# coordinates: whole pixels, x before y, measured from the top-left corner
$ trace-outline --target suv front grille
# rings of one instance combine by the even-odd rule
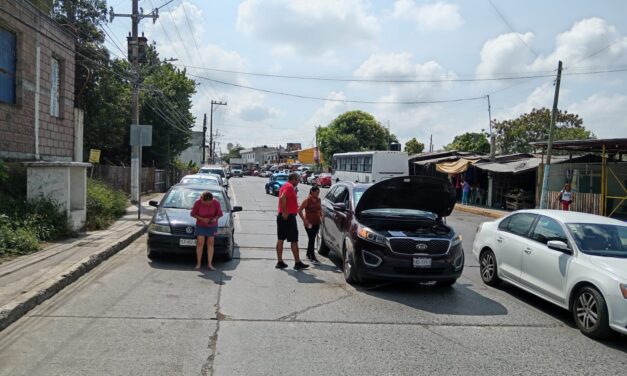
[[[425,240],[410,238],[393,238],[389,240],[393,252],[410,255],[415,254],[440,255],[444,254],[448,251],[450,242],[449,240],[439,240],[437,239]]]

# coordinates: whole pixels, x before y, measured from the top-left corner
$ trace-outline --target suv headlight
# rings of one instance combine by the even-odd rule
[[[166,233],[170,234],[171,232],[170,226],[167,224],[163,224],[151,223],[148,228],[149,232],[160,233]]]
[[[230,235],[231,233],[231,229],[228,227],[219,227],[217,231],[217,235]]]
[[[357,231],[358,237],[362,238],[362,239],[383,245],[387,245],[387,239],[383,236],[368,228],[360,225]]]

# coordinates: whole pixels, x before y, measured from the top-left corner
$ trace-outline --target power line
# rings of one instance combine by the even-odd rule
[[[442,100],[418,101],[377,101],[355,100],[348,100],[332,98],[328,98],[309,96],[264,89],[217,80],[206,77],[190,74],[190,76],[205,80],[212,81],[220,84],[237,87],[250,90],[296,98],[313,100],[324,101],[348,103],[373,104],[391,104],[406,105],[429,104],[446,103],[468,101],[483,99],[486,97],[484,96],[450,99]]]
[[[510,30],[510,31],[514,33],[521,42],[537,57],[539,57],[539,55],[525,40],[521,38],[519,34],[511,25],[504,16],[499,10],[493,2],[492,0],[488,0],[491,5],[496,12],[504,23],[505,23]]]

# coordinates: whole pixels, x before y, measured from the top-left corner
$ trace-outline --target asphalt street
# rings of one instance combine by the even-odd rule
[[[482,285],[471,247],[477,225],[488,218],[456,212],[447,221],[463,234],[466,262],[463,276],[450,290],[415,284],[366,285],[356,288],[345,284],[336,259],[321,258],[322,265],[303,271],[286,270],[275,270],[275,215],[278,198],[264,194],[264,177],[232,178],[232,200],[245,208],[236,218],[236,258],[230,262],[216,262],[219,271],[193,271],[194,257],[163,257],[154,262],[146,258],[146,236],[141,238],[0,333],[0,375],[418,375],[624,375],[627,368],[627,339],[623,336],[601,342],[588,339],[577,331],[568,313],[512,287],[492,288]],[[306,246],[306,235],[301,223],[301,247]],[[300,186],[300,199],[305,198],[308,186]]]

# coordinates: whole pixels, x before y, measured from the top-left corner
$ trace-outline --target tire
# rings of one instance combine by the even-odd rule
[[[485,284],[489,285],[494,287],[500,285],[502,281],[498,276],[498,272],[497,267],[496,258],[493,252],[489,249],[482,252],[479,259],[480,265],[480,274],[481,278]]]
[[[152,260],[156,260],[159,256],[160,255],[156,252],[149,249],[148,248],[147,255],[148,259]]]
[[[266,189],[266,194],[270,194],[269,188],[266,186],[265,191]]]
[[[224,255],[223,259],[226,261],[230,261],[233,259],[234,253],[234,237],[232,237],[231,241],[231,245],[229,251]]]
[[[577,291],[573,298],[572,309],[574,321],[582,333],[587,336],[594,339],[600,339],[607,338],[611,332],[609,325],[607,306],[604,298],[600,292],[595,288],[590,286],[585,286]]]
[[[360,284],[360,280],[357,276],[357,273],[354,260],[354,254],[345,250],[343,253],[343,274],[346,282],[352,285]]]
[[[330,249],[325,242],[323,234],[322,227],[320,229],[320,242],[318,250],[318,253],[319,255],[327,257],[329,255],[330,251]]]
[[[453,286],[456,282],[457,280],[455,277],[454,279],[450,279],[438,281],[436,281],[436,287],[444,288],[448,288]]]

